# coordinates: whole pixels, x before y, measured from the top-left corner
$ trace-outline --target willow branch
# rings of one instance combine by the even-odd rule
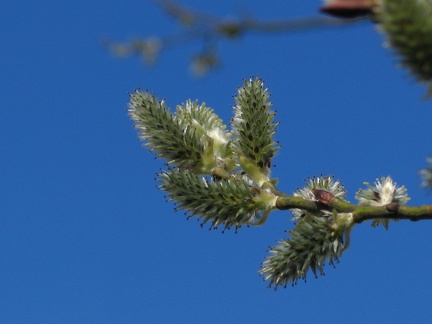
[[[313,213],[317,213],[323,210],[335,211],[339,213],[353,213],[353,218],[355,223],[361,223],[368,220],[381,219],[401,220],[403,219],[412,221],[427,220],[432,219],[432,205],[414,206],[401,206],[397,203],[393,203],[383,206],[366,206],[353,204],[337,199],[332,200],[328,205],[317,201],[308,200],[301,197],[284,196],[278,198],[276,204],[276,208],[280,210],[284,210],[296,208],[304,210]]]
[[[401,206],[390,204],[386,206],[374,207],[365,207],[359,206],[355,209],[354,214],[354,220],[356,223],[360,223],[364,221],[369,220],[380,218],[386,218],[395,220],[404,219],[412,221],[427,220],[432,219],[432,205],[414,206]]]

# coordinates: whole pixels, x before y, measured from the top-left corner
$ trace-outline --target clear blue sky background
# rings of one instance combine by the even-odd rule
[[[330,173],[344,182],[350,201],[364,181],[372,182],[378,177],[390,175],[400,184],[405,184],[412,199],[410,205],[430,204],[432,196],[421,188],[417,171],[426,165],[425,158],[432,153],[431,136],[432,104],[421,100],[425,89],[414,83],[403,70],[396,68],[396,58],[382,46],[383,38],[372,24],[365,23],[350,27],[277,35],[250,34],[241,40],[221,44],[222,68],[203,79],[192,78],[188,72],[188,60],[201,46],[191,45],[164,52],[156,68],[146,69],[138,59],[118,60],[100,46],[101,39],[129,40],[136,36],[167,35],[177,30],[176,25],[151,1],[16,1],[0,4],[0,142],[0,323],[425,323],[431,319],[432,284],[430,274],[432,256],[430,247],[432,224],[428,222],[413,223],[405,221],[392,223],[389,231],[364,223],[354,228],[351,247],[335,268],[326,266],[326,276],[277,291],[267,289],[257,272],[269,246],[286,237],[284,231],[292,228],[290,212],[275,212],[265,226],[226,232],[212,231],[174,211],[172,203],[165,203],[164,194],[155,188],[154,175],[163,164],[141,147],[127,114],[128,93],[138,87],[147,88],[174,105],[189,98],[204,101],[228,121],[231,115],[232,96],[244,78],[259,74],[269,86],[280,123],[277,135],[282,147],[274,163],[273,175],[280,179],[280,189],[289,193],[302,186],[304,177]],[[321,1],[205,1],[189,1],[182,3],[223,16],[235,15],[244,7],[260,19],[314,16]]]

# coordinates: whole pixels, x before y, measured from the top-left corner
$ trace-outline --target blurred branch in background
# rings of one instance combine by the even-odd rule
[[[341,19],[326,17],[311,17],[296,19],[262,21],[253,17],[248,14],[234,18],[225,18],[194,10],[183,6],[174,1],[168,0],[156,0],[157,5],[180,26],[181,30],[177,34],[162,36],[149,36],[132,40],[125,42],[107,41],[103,44],[116,56],[126,58],[134,56],[141,57],[146,64],[154,64],[160,56],[161,52],[170,48],[182,46],[189,43],[201,43],[202,49],[197,53],[193,54],[190,64],[192,73],[197,76],[202,76],[220,65],[221,59],[218,53],[218,44],[223,41],[238,39],[248,33],[266,33],[270,34],[295,32],[335,27],[343,27],[371,19],[366,12],[348,13],[332,6],[324,6],[321,11],[345,18]]]

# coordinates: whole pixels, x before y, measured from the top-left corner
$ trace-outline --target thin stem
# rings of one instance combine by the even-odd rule
[[[321,203],[314,201],[305,199],[301,197],[286,196],[282,196],[277,198],[276,204],[276,208],[282,210],[284,210],[296,208],[302,209],[313,213],[314,212],[318,212],[323,209],[323,205]]]
[[[407,206],[401,206],[395,203],[390,204],[383,206],[368,206],[351,204],[345,201],[338,199],[334,199],[330,204],[326,205],[316,201],[308,200],[300,197],[285,196],[277,198],[276,208],[282,210],[297,208],[314,213],[324,209],[330,211],[334,210],[340,213],[353,213],[353,218],[355,223],[361,223],[367,220],[380,219],[390,219],[397,220],[404,219],[414,221],[432,219],[432,205],[415,206],[411,207]]]
[[[369,21],[369,18],[359,18],[343,20],[323,17],[307,17],[303,18],[274,21],[261,21],[252,19],[242,20],[231,20],[229,21],[221,19],[215,26],[214,30],[224,35],[231,36],[236,36],[245,32],[281,33],[299,31],[330,27],[340,27],[363,21]]]
[[[357,224],[367,220],[380,218],[395,219],[404,219],[412,221],[416,221],[423,220],[432,219],[432,205],[415,206],[411,207],[407,206],[390,206],[391,204],[386,206],[372,207],[365,207],[359,206],[355,209],[354,214],[354,220]]]

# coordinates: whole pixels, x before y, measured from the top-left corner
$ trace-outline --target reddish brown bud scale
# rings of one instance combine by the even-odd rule
[[[324,6],[320,8],[320,11],[331,15],[343,18],[353,18],[361,16],[369,15],[373,13],[373,8],[376,4],[376,0],[332,0],[327,2]]]
[[[312,191],[317,201],[324,204],[329,205],[335,198],[335,196],[331,193],[327,191],[319,189],[312,189]]]

